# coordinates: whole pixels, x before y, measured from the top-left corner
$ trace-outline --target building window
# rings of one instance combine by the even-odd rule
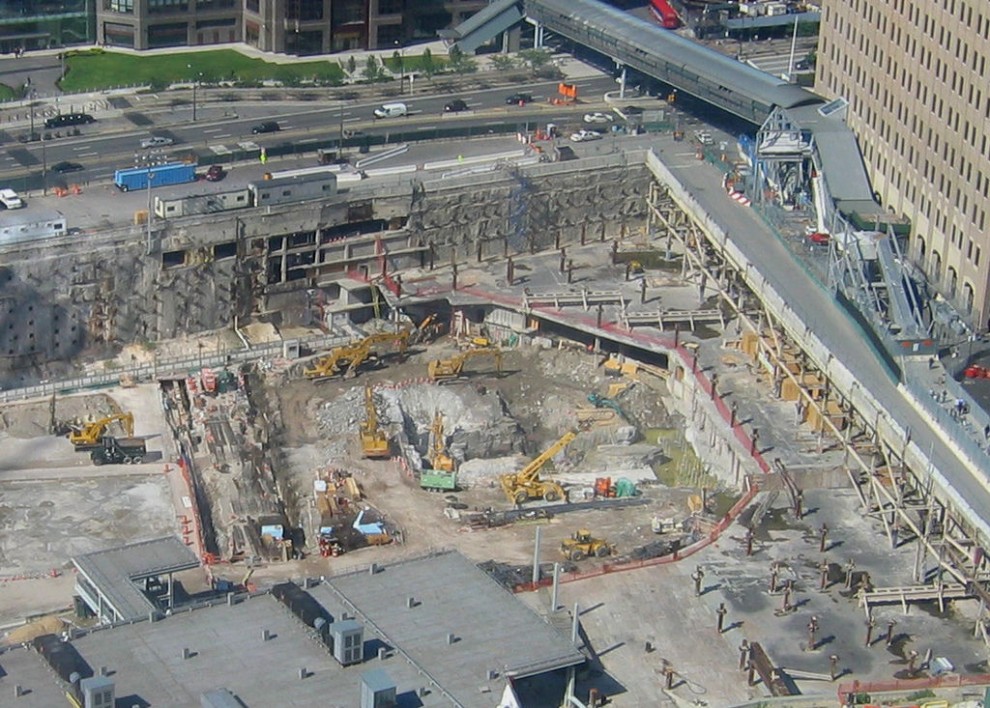
[[[104,10],[121,13],[133,13],[134,9],[134,0],[104,0]]]
[[[148,0],[148,13],[188,12],[188,0]]]
[[[245,4],[244,6],[246,10],[257,14],[260,10],[260,0],[245,0]]]

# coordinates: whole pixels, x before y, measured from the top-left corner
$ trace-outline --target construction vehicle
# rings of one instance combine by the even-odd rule
[[[120,422],[127,438],[134,435],[134,424],[133,413],[118,413],[83,425],[69,434],[68,438],[77,451],[90,451],[101,447],[101,441],[109,426],[115,422]]]
[[[427,458],[431,469],[424,469],[420,476],[420,488],[435,491],[452,491],[456,489],[455,460],[447,454],[444,435],[443,418],[441,412],[436,411],[431,429],[430,449]]]
[[[596,409],[607,408],[614,410],[621,417],[625,418],[625,415],[619,405],[612,399],[604,397],[596,393],[592,392],[587,395],[587,399]]]
[[[145,440],[141,438],[128,437],[124,438],[115,438],[111,436],[104,436],[101,440],[101,446],[89,452],[93,465],[114,464],[138,464],[142,462],[147,452]]]
[[[385,432],[379,427],[376,408],[374,403],[373,392],[371,386],[365,386],[365,402],[366,418],[359,428],[363,455],[368,458],[377,459],[388,457],[390,453],[389,439]]]
[[[438,317],[437,313],[432,313],[425,318],[411,334],[411,343],[416,344],[427,341],[432,341],[438,337],[443,327],[442,323],[437,322]]]
[[[428,374],[431,380],[436,381],[450,380],[458,377],[462,374],[465,363],[470,359],[477,357],[494,357],[497,373],[501,375],[502,357],[501,349],[494,348],[477,348],[467,350],[450,359],[430,361],[428,367]]]
[[[555,481],[542,479],[539,475],[540,469],[554,456],[562,450],[577,437],[576,433],[568,432],[519,472],[506,474],[500,477],[500,484],[507,498],[516,505],[520,505],[531,499],[541,498],[548,502],[566,500],[566,495],[560,484]]]
[[[411,331],[406,329],[392,333],[380,333],[369,336],[357,342],[335,348],[328,355],[317,360],[313,367],[304,369],[304,376],[309,379],[322,379],[340,375],[347,377],[355,375],[358,368],[370,358],[377,355],[378,346],[394,343],[400,356],[404,355],[407,348]]]
[[[604,558],[613,554],[615,548],[604,540],[591,537],[591,531],[585,529],[580,529],[569,538],[564,540],[560,546],[560,552],[566,559],[577,562],[588,557]]]

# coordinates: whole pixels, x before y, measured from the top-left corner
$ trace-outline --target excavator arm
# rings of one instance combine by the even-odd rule
[[[125,437],[134,437],[134,423],[133,414],[128,412],[108,416],[96,421],[84,424],[81,428],[70,433],[68,437],[71,443],[77,448],[93,447],[99,444],[109,426],[115,422],[120,422],[125,433]]]
[[[501,374],[502,362],[502,353],[500,349],[494,348],[479,348],[467,350],[450,359],[431,361],[428,366],[428,373],[430,378],[435,381],[456,378],[462,373],[465,363],[472,358],[481,357],[494,357],[497,372]]]

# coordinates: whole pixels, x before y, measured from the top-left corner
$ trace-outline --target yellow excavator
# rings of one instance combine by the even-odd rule
[[[504,493],[511,503],[520,505],[529,500],[541,498],[548,502],[564,500],[566,496],[562,486],[555,481],[541,478],[538,473],[542,467],[576,438],[577,434],[573,432],[568,432],[519,472],[506,474],[500,476],[500,484]]]
[[[388,457],[390,453],[390,446],[388,437],[378,424],[377,413],[374,402],[373,391],[370,386],[365,386],[365,399],[366,419],[360,426],[360,433],[363,455],[368,458],[378,459]]]
[[[431,449],[428,458],[431,464],[433,470],[444,472],[453,472],[455,467],[455,461],[446,452],[446,448],[444,434],[443,417],[439,410],[435,414],[434,420],[431,429]]]
[[[113,422],[120,422],[126,437],[134,437],[134,421],[133,414],[128,412],[111,415],[90,423],[86,423],[69,433],[68,438],[77,451],[88,451],[102,446],[102,439],[108,428]]]
[[[417,344],[436,339],[440,333],[443,324],[439,322],[437,313],[432,313],[427,316],[411,334],[411,344]]]
[[[438,381],[454,379],[461,375],[465,364],[469,359],[477,357],[494,357],[497,371],[501,375],[502,359],[502,353],[500,349],[494,348],[477,348],[467,350],[450,359],[434,360],[428,363],[428,374],[431,380]]]
[[[380,345],[389,344],[395,345],[400,356],[406,352],[410,335],[410,330],[403,330],[395,333],[380,333],[369,336],[357,342],[335,348],[326,356],[316,361],[313,367],[304,369],[304,376],[309,379],[320,379],[332,377],[341,374],[346,377],[354,376],[358,369],[367,359],[376,354],[376,350]]]

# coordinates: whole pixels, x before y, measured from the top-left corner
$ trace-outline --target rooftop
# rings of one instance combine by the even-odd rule
[[[160,609],[135,585],[136,581],[191,569],[199,567],[199,561],[193,552],[176,536],[161,537],[73,557],[72,561],[85,582],[76,581],[83,591],[95,590],[113,610],[116,621],[128,621],[146,618],[148,613]]]
[[[309,592],[336,617],[344,611],[354,615],[410,661],[439,690],[461,705],[490,705],[492,700],[481,700],[480,687],[488,687],[494,695],[503,690],[506,678],[522,678],[582,663],[586,658],[562,635],[460,553],[448,552],[377,568],[376,572],[365,571],[330,577]]]

